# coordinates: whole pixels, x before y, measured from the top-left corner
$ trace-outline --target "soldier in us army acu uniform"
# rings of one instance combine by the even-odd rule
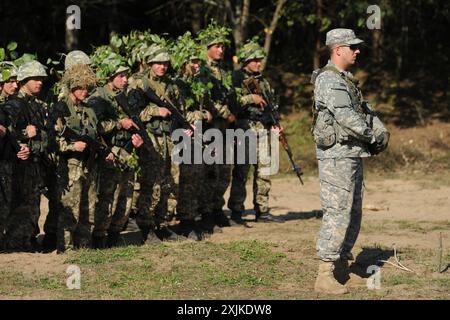
[[[333,29],[326,34],[326,45],[330,48],[331,57],[326,66],[313,72],[312,81],[315,85],[314,96],[315,123],[313,128],[319,171],[321,204],[323,212],[323,220],[317,242],[317,254],[320,260],[319,269],[314,291],[332,294],[343,294],[348,292],[348,287],[363,282],[355,275],[349,273],[348,260],[354,260],[351,252],[360,230],[362,211],[363,183],[363,167],[362,158],[379,153],[387,147],[389,134],[367,103],[362,99],[362,95],[356,81],[347,69],[354,64],[360,51],[359,45],[364,41],[357,38],[351,29]]]
[[[270,156],[270,130],[281,132],[278,128],[273,127],[274,124],[270,122],[264,109],[268,102],[262,97],[263,91],[266,97],[273,97],[272,88],[268,82],[261,73],[261,62],[265,57],[265,53],[261,47],[256,42],[250,41],[239,50],[238,55],[239,62],[242,63],[242,69],[233,72],[233,84],[238,95],[241,108],[237,116],[236,127],[243,130],[247,133],[254,135],[253,141],[257,143],[254,147],[245,142],[246,163],[242,164],[235,164],[232,173],[232,182],[228,206],[232,212],[231,219],[238,224],[245,224],[242,215],[245,209],[244,204],[246,197],[246,184],[247,178],[250,168],[249,160],[250,148],[256,148],[252,151],[256,152],[257,162],[254,166],[253,193],[253,202],[256,215],[256,221],[271,222],[285,222],[269,213],[269,193],[271,185],[269,172],[264,173],[264,170],[269,170],[267,162],[263,163],[262,158]],[[250,83],[257,85],[262,92],[260,93],[252,92]],[[264,140],[262,134],[262,129],[266,131]],[[237,146],[236,153],[240,151],[239,146]]]
[[[19,68],[17,76],[20,86],[18,94],[8,99],[3,107],[11,122],[12,129],[15,133],[19,143],[28,145],[30,152],[29,158],[25,161],[16,161],[13,165],[13,172],[11,209],[6,228],[6,248],[13,250],[30,250],[35,243],[36,236],[39,232],[38,221],[40,214],[40,199],[43,187],[42,178],[42,161],[46,151],[48,140],[47,105],[37,97],[41,91],[44,80],[47,76],[44,66],[37,61],[33,60],[25,63]]]

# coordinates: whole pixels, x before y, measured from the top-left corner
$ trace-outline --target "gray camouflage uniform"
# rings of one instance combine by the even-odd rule
[[[371,156],[369,145],[375,143],[377,136],[374,132],[379,131],[387,131],[375,115],[372,119],[372,128],[367,121],[369,107],[363,102],[361,94],[351,73],[346,71],[340,72],[330,60],[326,67],[313,73],[312,81],[315,85],[314,95],[317,120],[315,124],[314,133],[317,146],[316,150],[318,162],[320,185],[321,190],[320,195],[323,214],[323,220],[316,247],[318,257],[324,261],[336,261],[341,258],[351,257],[351,251],[356,241],[361,225],[363,189],[363,165],[362,158]],[[330,142],[324,145],[320,139]]]

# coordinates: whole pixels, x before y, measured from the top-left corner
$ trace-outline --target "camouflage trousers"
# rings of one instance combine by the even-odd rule
[[[247,195],[246,188],[246,184],[251,165],[254,169],[253,176],[253,203],[255,211],[261,213],[269,212],[269,193],[271,186],[270,176],[268,171],[270,166],[270,150],[270,135],[268,130],[263,139],[256,139],[257,133],[266,128],[262,123],[254,121],[249,121],[239,126],[243,129],[250,129],[255,135],[255,139],[252,144],[247,140],[243,148],[239,148],[242,142],[237,142],[235,150],[235,164],[232,173],[232,180],[230,193],[230,197],[228,201],[228,208],[233,211],[239,212],[243,212],[245,209],[244,203]],[[238,156],[241,151],[245,153],[246,164],[238,164]],[[256,164],[248,164],[251,151],[256,155]]]
[[[201,163],[197,164],[194,163],[194,144],[191,145],[192,150],[191,157],[191,164],[187,164],[183,163],[179,165],[180,173],[178,198],[176,211],[177,211],[177,220],[195,220],[200,218],[201,191],[205,181],[204,182],[205,165]]]
[[[319,159],[318,163],[319,167],[320,191],[321,204],[323,212],[323,219],[317,242],[316,249],[318,257],[324,261],[335,261],[351,252],[359,233],[361,224],[362,214],[363,182],[363,169],[362,158],[345,158],[341,159]]]
[[[40,199],[43,185],[41,176],[42,172],[39,162],[29,160],[17,162],[13,165],[11,209],[6,228],[5,239],[7,249],[18,250],[27,250],[31,249],[31,239],[36,236],[39,232],[38,222],[40,214]]]
[[[58,218],[57,231],[57,251],[62,252],[68,249],[72,249],[90,246],[91,238],[91,227],[93,220],[95,205],[97,199],[96,190],[96,184],[97,172],[95,167],[89,169],[83,166],[83,162],[73,158],[67,159],[60,159],[58,166],[58,173],[60,176],[58,185],[58,189],[61,196],[61,211]]]
[[[171,155],[174,145],[169,136],[158,136],[150,134],[153,145],[157,153],[157,157],[147,157],[141,161],[140,191],[138,202],[138,215],[136,221],[140,228],[142,226],[145,228],[158,226],[167,222],[175,214],[177,203],[179,179],[179,166],[171,161]]]
[[[50,167],[43,167],[43,178],[45,189],[46,189],[44,195],[48,200],[48,212],[45,220],[44,227],[44,233],[56,235],[58,219],[59,212],[61,207],[59,194],[57,186],[58,184],[58,177],[56,167],[48,166]]]
[[[130,213],[132,202],[134,182],[134,171],[130,169],[123,171],[109,164],[104,163],[99,170],[98,189],[98,200],[95,208],[94,219],[94,225],[93,236],[98,237],[102,237],[106,236],[108,232],[113,233],[117,233],[121,232],[128,219]]]
[[[10,214],[11,199],[12,193],[12,162],[0,160],[0,165],[0,225],[0,251],[4,248],[5,242],[5,234],[8,218]]]

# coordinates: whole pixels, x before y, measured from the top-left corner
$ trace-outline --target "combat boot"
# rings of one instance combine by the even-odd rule
[[[140,230],[142,231],[143,239],[143,244],[146,245],[151,245],[158,244],[162,243],[161,238],[160,240],[154,231],[155,230],[148,228],[147,228]]]
[[[52,233],[46,233],[43,238],[42,243],[42,245],[44,252],[50,252],[56,250],[57,240],[56,234]]]
[[[199,241],[203,239],[203,230],[198,227],[195,222],[196,221],[190,220],[182,219],[178,225],[176,226],[176,230],[178,234],[182,235],[188,239],[194,240],[195,241]]]
[[[343,285],[338,282],[335,278],[333,273],[334,269],[334,262],[327,262],[321,261],[319,265],[318,276],[317,276],[314,288],[315,291],[320,293],[331,294],[339,295],[348,293],[348,289]]]
[[[208,234],[212,234],[215,232],[222,232],[222,230],[218,227],[216,226],[214,216],[212,213],[204,213],[206,214],[202,214],[202,218],[200,223],[199,224],[204,233]]]
[[[367,280],[354,273],[352,273],[350,269],[348,260],[344,258],[339,259],[341,260],[336,261],[334,273],[336,278],[341,284],[345,284],[348,288],[367,287]]]
[[[110,248],[117,246],[119,240],[120,234],[120,232],[108,232],[108,234],[106,244],[107,247]]]
[[[105,236],[93,236],[92,239],[92,248],[95,249],[103,249],[107,248],[107,237]]]
[[[242,217],[242,212],[238,211],[232,211],[229,222],[230,222],[231,225],[241,225],[250,228],[250,227],[247,223]]]
[[[214,214],[214,219],[215,225],[216,225],[220,227],[229,227],[231,226],[230,222],[228,218],[222,210],[219,211]]]
[[[271,222],[278,223],[282,223],[286,222],[284,220],[280,218],[275,216],[268,212],[260,213],[262,212],[256,212],[255,217],[255,222]]]
[[[184,235],[178,234],[175,232],[169,227],[165,226],[161,226],[156,230],[155,231],[158,237],[164,241],[181,241],[186,240],[186,237]]]

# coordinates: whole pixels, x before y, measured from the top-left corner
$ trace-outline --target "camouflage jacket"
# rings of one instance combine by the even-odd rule
[[[232,83],[227,83],[228,78],[230,78],[230,74],[223,69],[218,62],[208,59],[206,65],[206,67],[211,75],[213,87],[213,91],[212,98],[214,110],[214,119],[227,119],[232,113],[226,99],[228,90],[232,90]]]
[[[85,103],[80,103],[80,105],[75,105],[69,97],[68,97],[54,104],[52,109],[51,120],[56,133],[56,141],[58,149],[58,153],[64,158],[75,158],[83,161],[87,160],[91,155],[92,159],[95,155],[89,154],[89,150],[87,147],[84,152],[76,152],[74,148],[75,141],[66,139],[63,133],[66,125],[67,126],[81,135],[87,135],[94,139],[99,140],[99,134],[97,130],[98,121],[94,111],[90,106]]]
[[[252,75],[242,69],[233,72],[232,81],[233,79],[233,85],[237,94],[238,98],[241,108],[237,114],[237,119],[247,119],[255,121],[262,122],[263,121],[264,109],[258,105],[254,104],[251,91],[249,87],[245,85],[245,81],[253,77],[258,84],[262,92],[266,94],[267,97],[273,97],[273,90],[268,82],[260,73]],[[270,101],[270,103],[274,104],[274,101]]]
[[[116,146],[122,148],[130,142],[132,136],[130,132],[122,128],[120,121],[121,120],[129,117],[114,97],[121,92],[119,91],[114,91],[106,84],[105,86],[97,88],[95,92],[89,98],[88,103],[93,109],[95,112],[101,129],[101,133],[106,142],[110,146]]]
[[[149,88],[154,91],[161,100],[166,100],[164,96],[168,97],[177,107],[179,104],[179,100],[181,97],[180,93],[176,85],[168,76],[158,77],[150,70],[148,75],[141,73],[137,73],[130,77],[128,87],[128,91],[135,89],[139,89],[144,92]],[[146,102],[144,107],[139,116],[141,120],[146,126],[148,132],[157,135],[170,134],[173,128],[173,123],[171,117],[165,118],[161,117],[159,113],[159,107],[155,104],[150,102]]]
[[[357,86],[352,74],[346,71],[341,72],[340,75],[333,71],[329,70],[322,71],[317,70],[313,73],[311,82],[315,84],[314,95],[315,109],[318,114],[326,112],[330,112],[336,141],[332,146],[325,148],[317,146],[316,153],[318,159],[335,158],[364,157],[370,156],[368,149],[369,144],[375,142],[375,137],[372,129],[366,121],[366,115],[362,107],[362,95],[360,90]],[[330,60],[326,66],[337,68]]]
[[[49,140],[49,136],[48,134],[50,129],[48,116],[48,108],[46,103],[33,96],[26,95],[23,91],[19,91],[18,94],[11,97],[4,103],[3,108],[4,111],[11,122],[11,128],[17,138],[19,144],[27,144],[30,149],[30,158],[26,161],[38,161],[46,153]],[[32,125],[36,127],[36,136],[29,138],[26,132],[26,128],[28,125]]]

